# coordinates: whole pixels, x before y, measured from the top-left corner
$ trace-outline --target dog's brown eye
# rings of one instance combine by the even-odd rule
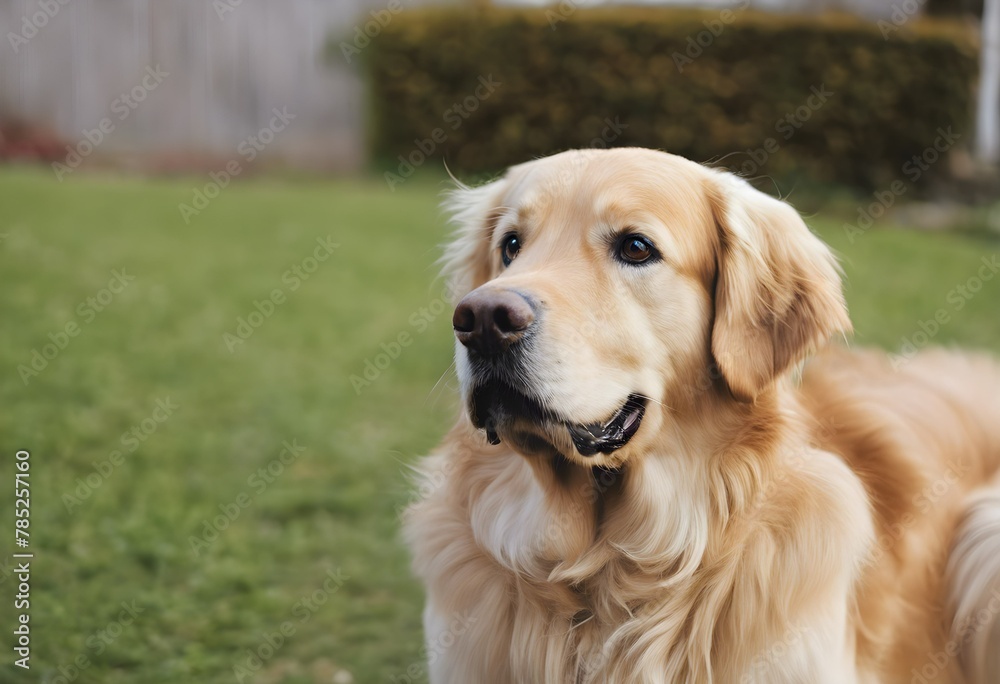
[[[620,260],[629,264],[643,264],[658,257],[658,253],[649,240],[643,236],[634,234],[630,234],[621,239],[618,246],[617,254]]]
[[[514,234],[511,234],[506,236],[501,244],[501,253],[503,262],[505,266],[509,266],[521,249],[521,244],[518,236]]]

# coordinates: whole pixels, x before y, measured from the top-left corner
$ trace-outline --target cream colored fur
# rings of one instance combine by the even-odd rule
[[[428,595],[424,622],[432,683],[655,683],[660,682],[883,684],[928,681],[976,684],[999,681],[996,615],[968,635],[969,617],[986,608],[1000,581],[1000,491],[989,486],[1000,462],[1000,368],[987,358],[940,352],[926,353],[895,372],[880,353],[826,349],[806,364],[799,384],[793,372],[833,336],[850,330],[834,258],[791,208],[733,177],[663,153],[628,149],[566,153],[513,168],[500,180],[476,189],[461,188],[451,200],[459,231],[444,257],[459,297],[480,286],[531,292],[544,309],[532,353],[530,382],[546,405],[580,424],[609,417],[631,392],[651,398],[638,434],[619,451],[583,458],[559,429],[547,428],[553,457],[517,454],[506,441],[492,447],[464,413],[438,449],[421,464],[424,498],[407,512],[406,534]],[[607,251],[607,237],[625,229],[650,235],[664,260],[641,270],[616,264]],[[499,262],[498,240],[515,229],[525,245],[508,269]],[[457,372],[467,395],[471,372],[465,349],[456,344]],[[931,672],[938,651],[948,657]]]

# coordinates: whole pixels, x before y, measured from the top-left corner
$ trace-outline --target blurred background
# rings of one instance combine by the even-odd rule
[[[30,671],[13,664],[16,575],[13,488],[0,483],[3,682],[268,682],[426,682],[426,660],[452,644],[421,645],[421,595],[399,535],[400,512],[421,493],[409,486],[407,468],[436,443],[459,411],[451,365],[451,304],[434,265],[448,230],[438,205],[451,173],[469,183],[492,177],[510,164],[575,147],[648,146],[731,170],[795,205],[842,259],[858,346],[881,346],[899,366],[925,346],[954,344],[1000,352],[1000,2],[993,0],[696,0],[687,2],[328,0],[0,0],[0,430],[4,479],[14,480],[16,450],[30,452]]]

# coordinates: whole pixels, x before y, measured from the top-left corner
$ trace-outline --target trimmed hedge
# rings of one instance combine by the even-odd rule
[[[885,37],[878,25],[843,16],[805,18],[738,10],[698,11],[663,8],[578,8],[568,1],[547,9],[430,9],[405,11],[396,16],[364,54],[370,82],[373,159],[403,179],[426,157],[460,172],[488,172],[563,149],[601,145],[653,147],[737,170],[749,176],[801,174],[873,189],[901,176],[901,167],[930,146],[950,127],[962,146],[971,138],[978,47],[968,28],[941,22],[908,21]],[[491,79],[500,83],[487,93],[482,83]]]

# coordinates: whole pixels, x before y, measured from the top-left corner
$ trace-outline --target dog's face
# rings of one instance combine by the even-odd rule
[[[474,190],[460,189],[453,198],[460,231],[447,256],[448,269],[462,298],[455,309],[456,363],[470,419],[495,443],[503,441],[527,456],[560,456],[583,465],[618,466],[647,448],[670,420],[670,407],[721,387],[731,401],[753,401],[776,377],[835,331],[849,329],[833,258],[791,208],[753,189],[740,180],[664,153],[635,149],[569,152],[512,168],[503,179]]]

